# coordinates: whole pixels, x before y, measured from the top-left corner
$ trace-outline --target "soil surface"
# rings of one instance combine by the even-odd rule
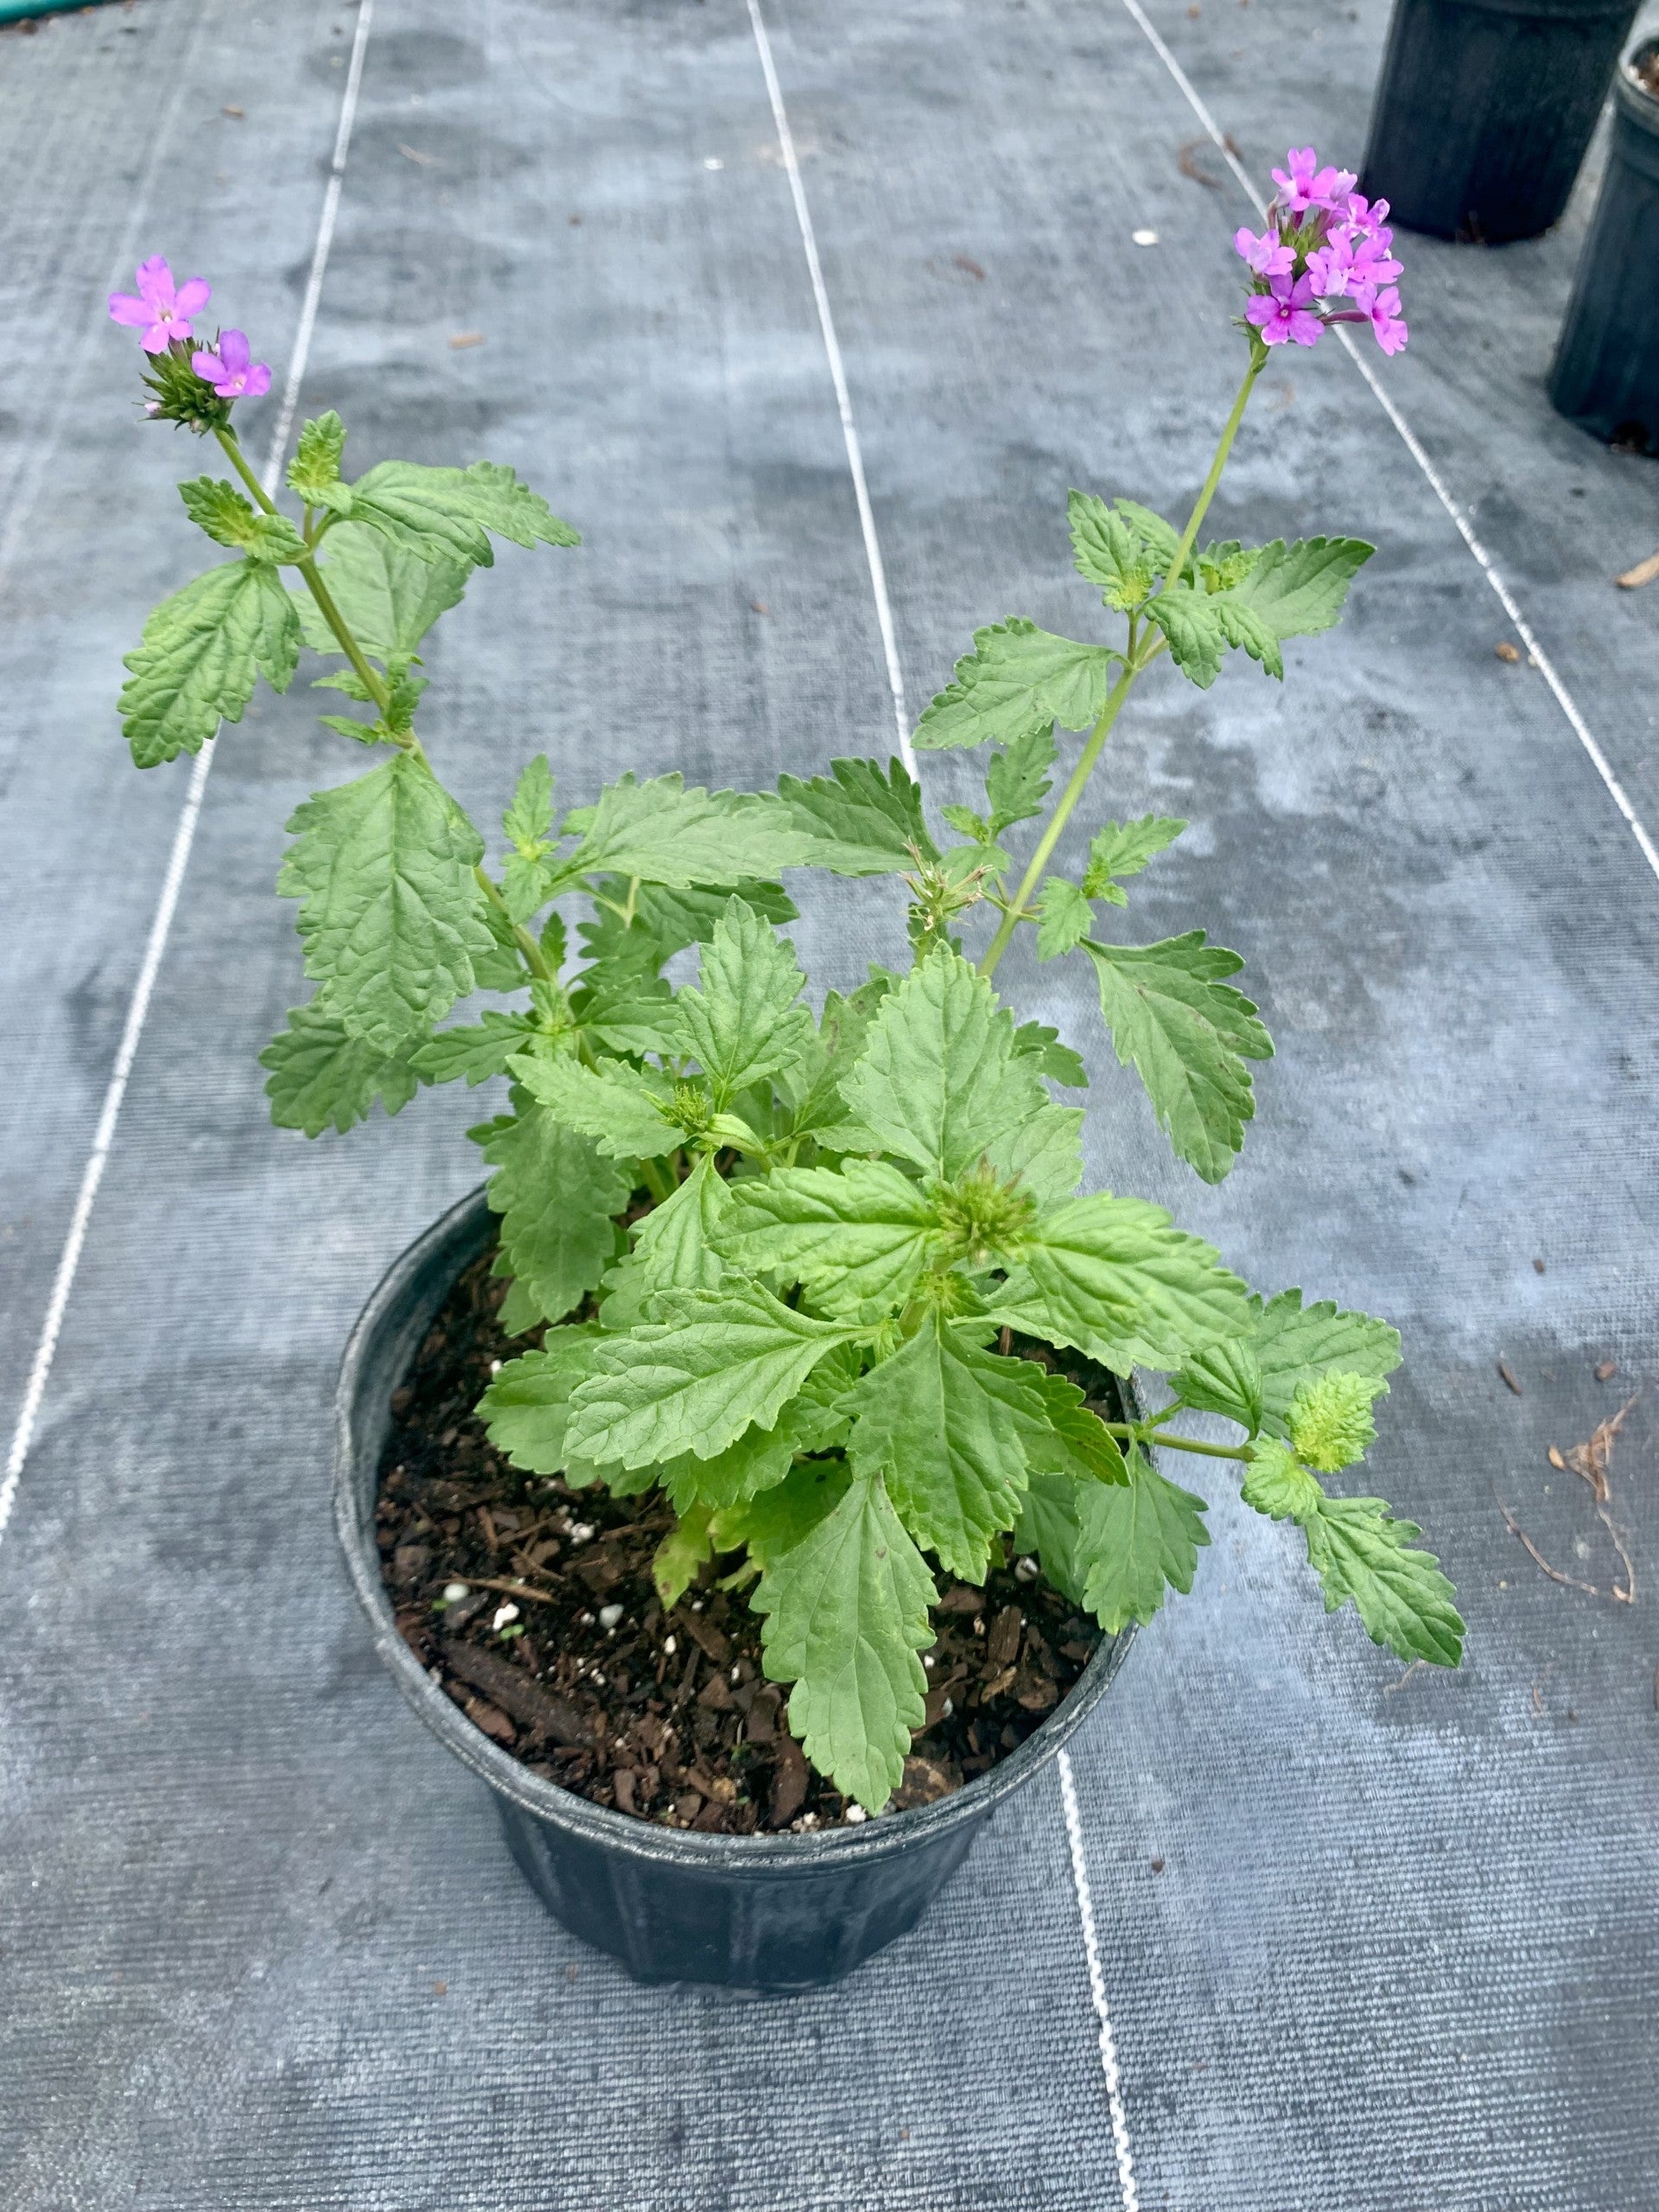
[[[491,1277],[488,1251],[460,1276],[391,1402],[394,1422],[382,1464],[376,1528],[385,1574],[404,1640],[474,1723],[534,1771],[599,1803],[672,1827],[727,1834],[810,1829],[865,1817],[810,1767],[784,1716],[788,1690],[764,1678],[760,1618],[744,1596],[714,1586],[741,1559],[716,1559],[666,1618],[651,1581],[652,1554],[674,1518],[660,1493],[625,1498],[518,1471],[494,1450],[473,1409],[497,1366],[539,1339],[507,1337],[497,1319],[506,1283]],[[908,1808],[947,1795],[1014,1751],[1071,1688],[1101,1640],[1098,1627],[1035,1574],[1034,1563],[1012,1560],[993,1568],[982,1589],[945,1583],[932,1618],[938,1641],[923,1656],[930,1684],[925,1728],[916,1738],[894,1805]],[[1109,1387],[1091,1368],[1075,1379]]]

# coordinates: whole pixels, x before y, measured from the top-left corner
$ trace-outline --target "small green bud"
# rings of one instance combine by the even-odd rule
[[[691,1082],[682,1081],[676,1084],[672,1101],[664,1109],[665,1116],[690,1136],[698,1136],[709,1127],[713,1107],[701,1085]]]
[[[1004,1184],[986,1162],[937,1192],[941,1231],[939,1255],[945,1260],[963,1259],[977,1267],[988,1266],[995,1256],[1010,1255],[1019,1245],[1035,1216],[1035,1205],[1031,1194],[1014,1185]]]
[[[1382,1385],[1360,1374],[1337,1370],[1298,1387],[1288,1411],[1291,1437],[1297,1456],[1309,1466],[1323,1472],[1335,1472],[1361,1459],[1376,1436],[1371,1402]]]

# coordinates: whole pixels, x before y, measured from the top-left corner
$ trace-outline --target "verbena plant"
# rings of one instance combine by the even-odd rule
[[[181,487],[189,517],[234,555],[156,609],[121,699],[139,766],[194,752],[244,710],[259,676],[284,690],[307,646],[339,664],[319,678],[364,711],[323,720],[381,757],[365,773],[301,805],[278,888],[295,900],[312,996],[263,1055],[274,1120],[312,1135],[405,1105],[421,1084],[507,1077],[507,1110],[471,1132],[490,1166],[509,1332],[546,1333],[499,1372],[480,1406],[493,1440],[519,1468],[624,1495],[660,1490],[677,1516],[654,1568],[665,1608],[714,1558],[763,1618],[766,1661],[811,1762],[869,1811],[887,1803],[922,1721],[936,1571],[977,1585],[1011,1545],[1112,1634],[1193,1581],[1205,1503],[1157,1470],[1151,1446],[1243,1463],[1245,1502],[1300,1529],[1329,1611],[1352,1602],[1370,1635],[1402,1657],[1454,1664],[1464,1633],[1448,1581],[1382,1501],[1325,1487],[1363,1456],[1399,1347],[1392,1327],[1289,1290],[1263,1300],[1154,1204],[1078,1188],[1082,1110],[1050,1095],[1085,1083],[1084,1064],[1047,1027],[1014,1021],[991,982],[1018,931],[1033,930],[1037,958],[1087,961],[1119,1061],[1135,1069],[1177,1154],[1211,1183],[1226,1174],[1255,1109],[1249,1064],[1272,1052],[1255,1006],[1228,982],[1243,963],[1195,931],[1148,946],[1113,942],[1100,924],[1185,823],[1156,817],[1104,824],[1079,875],[1050,867],[1128,692],[1163,656],[1202,689],[1238,649],[1278,677],[1285,640],[1329,628],[1370,547],[1351,538],[1199,544],[1199,531],[1255,380],[1276,344],[1314,345],[1332,321],[1370,321],[1386,352],[1404,341],[1383,216],[1309,153],[1292,155],[1267,232],[1235,241],[1251,272],[1245,377],[1184,529],[1128,499],[1071,495],[1076,567],[1121,622],[1118,644],[1074,641],[1014,619],[981,632],[915,732],[921,747],[991,747],[982,813],[946,804],[941,844],[902,766],[849,759],[763,794],[685,789],[677,775],[622,779],[559,819],[544,756],[519,777],[498,864],[416,737],[421,642],[500,538],[566,547],[578,539],[508,468],[384,463],[347,481],[337,416],[307,423],[286,476],[300,518],[281,514],[244,461],[232,411],[270,384],[239,331],[193,343],[208,288],[150,261],[111,312],[143,329],[153,414],[215,440],[241,484],[203,476]],[[780,874],[810,868],[900,886],[914,963],[808,1009]],[[1169,1377],[1164,1402],[1146,1419],[1104,1420],[1063,1372],[1068,1351],[1126,1378],[1138,1368]],[[1224,1445],[1179,1432],[1187,1410],[1223,1416],[1243,1433]],[[1057,728],[1089,732],[1050,807]],[[454,1007],[480,990],[512,1001],[443,1027]],[[671,987],[665,963],[700,946],[696,982]],[[976,963],[962,947],[985,908],[997,918]],[[1053,1348],[1054,1367],[1010,1351],[1021,1343]],[[1042,822],[1022,870],[1013,851]]]

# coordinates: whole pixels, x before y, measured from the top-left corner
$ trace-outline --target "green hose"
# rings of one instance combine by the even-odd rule
[[[82,10],[90,5],[106,4],[108,0],[0,0],[0,25],[35,17]]]

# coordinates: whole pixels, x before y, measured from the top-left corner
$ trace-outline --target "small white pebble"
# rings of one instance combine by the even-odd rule
[[[613,1630],[622,1619],[624,1609],[620,1604],[613,1603],[601,1608],[598,1617],[599,1624],[607,1630]]]
[[[986,1632],[984,1621],[982,1616],[976,1616],[973,1624],[973,1632],[976,1636],[983,1637]]]
[[[723,169],[725,165],[722,157],[711,156],[703,158],[703,166],[707,171],[718,171]]]
[[[925,1669],[931,1669],[935,1667],[936,1662],[934,1657],[931,1654],[924,1656],[923,1662]]]
[[[571,1524],[569,1532],[569,1541],[574,1545],[582,1545],[591,1540],[595,1533],[594,1525],[578,1522]]]
[[[1014,1570],[1016,1580],[1023,1583],[1032,1583],[1039,1578],[1039,1569],[1036,1561],[1032,1556],[1021,1556],[1016,1560]]]
[[[735,1684],[740,1679],[740,1667],[734,1663],[730,1670],[730,1681]]]
[[[606,1686],[607,1678],[604,1674],[597,1669],[593,1669],[589,1679],[596,1685],[601,1687]]]
[[[520,1609],[514,1603],[507,1602],[498,1608],[493,1618],[492,1628],[499,1631],[507,1624],[519,1617]]]
[[[955,1710],[953,1699],[947,1695],[942,1707],[942,1717],[950,1717]]]
[[[677,1640],[674,1636],[669,1635],[664,1638],[663,1649],[666,1656],[672,1656],[677,1649]]]
[[[1132,232],[1132,242],[1139,247],[1150,247],[1157,245],[1159,241],[1157,231],[1150,228],[1140,228]]]
[[[847,1806],[844,1815],[845,1822],[849,1824],[857,1824],[864,1822],[868,1817],[864,1807],[855,1802]]]
[[[702,1603],[701,1599],[691,1601],[690,1609],[694,1612],[700,1612],[702,1609]]]
[[[442,1593],[442,1601],[447,1605],[455,1605],[470,1594],[468,1586],[460,1582],[452,1582],[445,1586]]]
[[[490,1366],[490,1371],[493,1376],[499,1373],[503,1363],[501,1360],[498,1358],[491,1360]]]
[[[594,1624],[594,1615],[590,1611],[583,1611],[579,1618],[582,1624],[591,1625]]]

